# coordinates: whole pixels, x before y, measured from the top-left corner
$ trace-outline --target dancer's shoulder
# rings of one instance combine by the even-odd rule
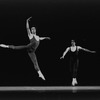
[[[76,45],[77,49],[81,49],[83,47],[79,46],[77,46]]]
[[[70,49],[71,51],[71,47],[67,47],[68,52]]]

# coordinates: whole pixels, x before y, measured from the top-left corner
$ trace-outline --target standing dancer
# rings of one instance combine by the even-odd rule
[[[37,35],[36,34],[36,28],[34,27],[32,27],[30,31],[29,26],[29,21],[31,17],[27,19],[26,24],[27,31],[30,42],[28,45],[18,46],[10,45],[0,44],[0,47],[8,48],[15,49],[26,49],[28,52],[28,54],[32,61],[34,65],[34,67],[38,73],[39,74],[39,78],[40,76],[44,81],[45,79],[45,78],[42,73],[39,67],[35,53],[36,50],[39,45],[40,41],[40,40],[49,39],[51,38],[47,37],[40,37]]]
[[[95,53],[95,51],[91,51],[87,49],[83,48],[79,46],[76,46],[76,44],[74,40],[71,40],[71,46],[67,48],[63,54],[63,55],[60,59],[64,58],[64,57],[68,51],[69,53],[70,51],[70,67],[72,74],[72,85],[75,86],[75,84],[79,84],[77,82],[76,75],[77,77],[77,72],[79,63],[78,54],[79,50],[83,50],[91,53]]]

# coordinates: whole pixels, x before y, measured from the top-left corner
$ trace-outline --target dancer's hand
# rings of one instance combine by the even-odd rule
[[[96,51],[92,51],[92,53],[96,53]]]
[[[60,58],[60,59],[64,59],[64,56],[63,56],[61,57]]]
[[[0,47],[8,48],[10,47],[4,44],[0,44]]]
[[[30,17],[26,20],[28,21],[33,17]]]

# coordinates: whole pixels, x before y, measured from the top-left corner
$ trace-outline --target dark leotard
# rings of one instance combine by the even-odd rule
[[[71,51],[71,47],[69,53],[70,51],[70,58],[72,61],[76,61],[78,58],[78,50],[76,46],[76,50],[74,51],[75,52]]]
[[[77,75],[78,63],[79,63],[78,56],[78,50],[76,46],[76,51],[72,52],[71,49],[71,47],[69,51],[70,55],[70,70],[72,73],[72,77],[74,77],[74,79]]]
[[[33,37],[30,41],[30,44],[27,45],[27,51],[30,52],[35,52],[35,51],[39,45],[40,41],[37,41],[34,36]]]

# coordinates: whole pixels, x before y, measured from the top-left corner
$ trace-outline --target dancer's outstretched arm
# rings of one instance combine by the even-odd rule
[[[63,54],[62,58],[61,56],[60,59],[64,58],[64,57],[66,54],[70,49],[70,47],[68,47]]]
[[[78,49],[84,50],[84,51],[92,53],[96,53],[96,51],[92,51],[85,48],[83,48],[79,46],[78,45]]]
[[[29,26],[29,22],[30,18],[31,18],[33,17],[29,17],[26,21],[26,27],[28,35],[29,37],[31,34],[31,32]]]
[[[40,40],[49,39],[51,38],[49,37],[39,37]]]

